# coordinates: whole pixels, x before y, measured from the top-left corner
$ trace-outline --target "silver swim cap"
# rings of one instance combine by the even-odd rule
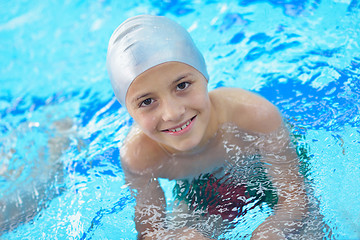
[[[108,47],[107,58],[107,67],[112,86],[116,97],[121,104],[125,107],[125,99],[128,89],[135,78],[145,71],[159,64],[171,61],[181,62],[190,65],[199,71],[208,80],[208,76],[204,59],[202,55],[195,45],[189,33],[181,26],[175,22],[165,17],[145,15],[142,15],[130,18],[124,22],[115,30],[110,39]]]

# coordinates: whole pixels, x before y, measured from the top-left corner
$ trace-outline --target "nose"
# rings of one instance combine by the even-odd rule
[[[175,122],[181,120],[183,115],[185,112],[185,108],[183,104],[178,100],[174,98],[166,98],[162,103],[162,119],[165,121],[173,121]]]

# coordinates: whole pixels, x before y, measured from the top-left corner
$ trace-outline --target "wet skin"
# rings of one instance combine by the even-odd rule
[[[293,218],[301,218],[307,208],[299,208],[295,206],[306,206],[306,200],[302,185],[303,181],[297,170],[297,155],[291,147],[287,132],[282,123],[282,119],[276,107],[263,98],[245,90],[224,88],[214,90],[208,93],[207,88],[207,81],[200,72],[188,65],[177,62],[168,62],[156,66],[139,75],[130,86],[126,98],[126,107],[136,123],[132,129],[121,147],[121,160],[125,175],[130,187],[137,190],[136,199],[135,218],[136,226],[140,237],[155,239],[164,234],[168,236],[184,236],[188,234],[199,237],[200,233],[193,229],[181,229],[171,230],[167,229],[164,222],[166,205],[164,193],[159,184],[157,178],[177,179],[192,178],[204,173],[218,172],[230,158],[228,152],[224,147],[224,141],[232,142],[243,149],[258,145],[265,161],[269,167],[268,173],[278,191],[279,199],[279,208],[275,214],[257,228],[253,235],[254,240],[270,228],[279,230],[274,232],[267,232],[267,236],[277,236],[278,240],[285,236],[282,231],[288,222],[292,222]],[[245,133],[264,136],[267,140],[262,143],[254,141],[250,142],[239,141],[236,137],[224,133],[222,129],[223,124],[232,124]],[[274,152],[281,156],[274,160]],[[281,165],[277,159],[282,159]],[[289,170],[290,164],[294,167]]]
[[[133,82],[128,91],[126,101],[127,108],[130,114],[139,125],[145,134],[171,152],[188,152],[195,151],[205,143],[208,138],[212,136],[216,130],[216,123],[210,120],[215,118],[211,115],[213,111],[209,96],[207,90],[207,81],[202,74],[193,68],[185,64],[170,62],[158,66],[143,73]]]

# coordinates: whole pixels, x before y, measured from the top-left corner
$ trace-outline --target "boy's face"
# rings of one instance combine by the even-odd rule
[[[205,140],[210,117],[210,110],[211,106],[207,88],[207,81],[203,75],[191,66],[178,62],[167,62],[149,69],[137,77],[133,82],[129,88],[126,97],[126,105],[129,113],[139,125],[145,134],[171,151],[180,151],[184,152],[193,150]]]

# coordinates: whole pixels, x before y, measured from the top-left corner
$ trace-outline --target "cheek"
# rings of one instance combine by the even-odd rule
[[[144,114],[139,116],[135,119],[134,117],[134,120],[138,123],[140,127],[145,133],[149,134],[155,130],[156,130],[157,122],[155,117],[151,115]]]
[[[210,101],[207,92],[202,92],[199,94],[194,94],[189,102],[193,107],[202,111],[206,110],[206,109],[210,108]]]

